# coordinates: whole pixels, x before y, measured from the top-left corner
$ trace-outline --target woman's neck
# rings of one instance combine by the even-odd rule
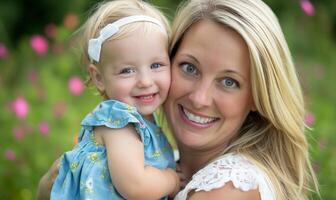
[[[221,148],[214,150],[200,150],[180,147],[182,145],[179,145],[180,161],[179,159],[179,161],[180,167],[185,176],[189,179],[193,176],[192,175],[202,168],[207,164],[213,159],[214,159],[221,154],[224,150],[225,149]]]

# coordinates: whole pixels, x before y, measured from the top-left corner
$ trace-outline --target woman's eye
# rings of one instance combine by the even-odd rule
[[[231,78],[224,78],[221,82],[222,85],[227,88],[234,88],[239,87],[239,83],[235,80]]]
[[[157,69],[163,66],[162,64],[158,63],[154,63],[151,65],[151,69]]]
[[[121,70],[120,73],[121,74],[130,74],[135,72],[135,70],[131,68],[125,68]]]
[[[180,65],[183,72],[188,73],[186,74],[197,75],[198,73],[197,68],[193,65],[189,63],[184,63]]]

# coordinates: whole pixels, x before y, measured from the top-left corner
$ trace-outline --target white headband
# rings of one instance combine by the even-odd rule
[[[88,45],[88,53],[91,63],[93,59],[95,62],[99,62],[101,49],[103,42],[118,32],[120,27],[131,23],[143,21],[144,22],[150,22],[155,24],[159,26],[161,30],[161,31],[165,32],[165,29],[163,25],[156,19],[155,18],[143,15],[135,15],[133,16],[125,17],[107,25],[103,28],[101,29],[100,34],[97,38],[90,39]]]

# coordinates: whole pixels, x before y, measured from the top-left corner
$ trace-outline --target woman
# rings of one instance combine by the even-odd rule
[[[165,106],[165,112],[180,153],[180,169],[189,183],[175,198],[180,199],[291,199],[307,199],[312,182],[317,192],[317,183],[309,159],[308,146],[304,133],[304,103],[300,86],[288,47],[276,17],[267,5],[259,0],[189,0],[181,7],[174,22],[171,46],[172,72],[172,84]],[[48,182],[42,180],[40,186]],[[50,175],[43,179],[50,179]],[[56,170],[51,170],[51,175]]]
[[[165,104],[165,110],[180,151],[180,167],[188,178],[212,160],[227,162],[231,157],[232,152],[247,161],[258,169],[251,172],[262,174],[255,176],[259,193],[261,199],[307,199],[307,194],[312,180],[317,188],[315,177],[309,159],[307,142],[304,133],[304,105],[300,85],[292,62],[290,53],[277,19],[269,7],[259,0],[193,0],[187,2],[181,9],[175,20],[171,46],[172,68],[172,84],[168,99]],[[204,180],[194,180],[201,176],[208,177],[214,173],[201,172],[191,183],[196,185],[186,189],[192,191],[201,189],[211,191],[189,193],[190,199],[213,199],[221,196],[233,199],[227,196],[235,191],[231,184],[223,184],[225,178],[218,179],[213,178],[208,181],[217,183],[215,187],[208,182],[204,188]],[[259,195],[252,191],[253,183],[248,188],[251,193],[249,199]],[[226,174],[227,170],[219,170],[217,175],[221,172]],[[217,165],[209,165],[210,169]],[[246,180],[251,182],[254,178]]]

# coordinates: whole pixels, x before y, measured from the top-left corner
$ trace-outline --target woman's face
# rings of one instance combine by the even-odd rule
[[[228,143],[238,132],[250,110],[253,109],[253,101],[251,92],[250,73],[250,65],[248,48],[240,35],[231,29],[215,23],[209,20],[203,20],[191,26],[185,34],[172,62],[172,81],[170,90],[165,106],[169,122],[171,123],[174,135],[180,148],[188,148],[215,151],[221,151],[226,148]]]

